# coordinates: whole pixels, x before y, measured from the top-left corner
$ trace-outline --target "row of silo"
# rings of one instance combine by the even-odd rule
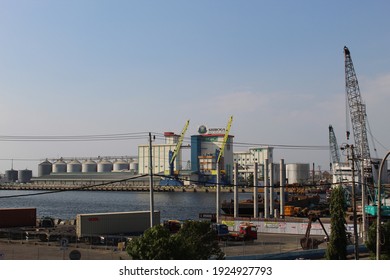
[[[5,173],[5,178],[6,182],[11,182],[28,183],[31,181],[32,177],[32,170],[27,169],[21,170],[16,170],[10,169],[12,170],[6,170]]]
[[[83,173],[106,172],[133,171],[138,171],[138,163],[134,162],[128,162],[124,160],[117,160],[113,162],[103,159],[98,162],[90,159],[82,162],[76,159],[66,162],[62,158],[52,163],[47,160],[39,164],[38,169],[38,177],[51,174],[52,173]]]

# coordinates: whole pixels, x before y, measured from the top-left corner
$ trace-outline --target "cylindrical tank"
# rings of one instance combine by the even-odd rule
[[[132,171],[138,171],[138,162],[134,161],[129,164],[129,169]]]
[[[12,170],[6,170],[5,173],[5,177],[7,182],[16,182],[18,179],[18,171],[16,170],[10,169]]]
[[[81,163],[77,160],[73,160],[67,164],[67,172],[70,173],[77,173],[81,172],[82,168],[82,167]]]
[[[19,170],[18,173],[18,182],[21,183],[27,183],[31,181],[32,175],[32,170],[24,169],[26,170]]]
[[[111,162],[107,160],[102,160],[98,163],[97,168],[97,172],[111,172],[113,168],[113,166],[112,162]]]
[[[310,177],[310,164],[308,163],[296,163],[292,164],[286,164],[286,178],[288,179],[288,183],[290,184],[299,183],[303,183],[307,181]]]
[[[60,159],[54,163],[52,168],[52,172],[55,173],[65,173],[67,170],[67,164],[61,159]]]
[[[97,172],[97,165],[95,161],[91,160],[87,160],[82,163],[82,172],[85,173],[90,173]]]
[[[116,171],[129,170],[129,163],[123,160],[118,160],[114,162],[113,167],[113,171]]]
[[[41,162],[38,166],[38,177],[39,177],[43,176],[48,175],[52,172],[52,168],[53,166],[51,162],[46,159],[45,161]]]

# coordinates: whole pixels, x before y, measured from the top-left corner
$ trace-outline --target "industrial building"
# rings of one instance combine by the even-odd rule
[[[250,176],[250,175],[254,173],[254,167],[256,162],[258,165],[258,177],[260,181],[264,179],[264,163],[267,158],[269,163],[273,163],[273,147],[263,147],[259,148],[250,148],[249,151],[234,152],[233,156],[235,164],[236,162],[238,166],[238,176],[246,182]],[[277,180],[279,178],[278,171],[274,170],[273,174],[275,174],[273,178]],[[258,184],[261,185],[261,183]]]
[[[234,164],[238,165],[239,178],[246,180],[254,173],[254,165],[258,165],[258,185],[264,185],[265,163],[268,163],[268,184],[280,184],[280,164],[274,164],[274,148],[269,146],[251,148],[247,151],[234,152],[233,136],[229,134],[232,117],[231,117],[226,128],[209,128],[205,125],[198,126],[197,134],[191,136],[191,144],[186,146],[182,145],[183,139],[189,123],[188,120],[180,135],[173,132],[164,132],[164,144],[153,141],[138,146],[138,155],[116,157],[110,156],[90,158],[81,158],[83,157],[49,159],[43,160],[38,166],[38,176],[33,179],[31,170],[8,170],[5,177],[7,182],[16,182],[52,185],[92,185],[120,181],[129,186],[149,186],[149,179],[146,175],[150,174],[150,163],[152,161],[155,185],[165,186],[167,182],[162,182],[172,178],[182,185],[211,185],[216,183],[218,165],[220,173],[220,183],[225,184],[233,184],[233,172]],[[289,184],[306,182],[310,176],[309,164],[286,164],[286,179]],[[183,152],[184,148],[190,148],[190,161],[183,167]],[[152,147],[152,160],[150,161],[150,147]],[[136,175],[142,176],[136,179]],[[129,181],[124,182],[128,177]]]
[[[221,158],[220,165],[220,171],[222,174],[221,182],[229,184],[233,182],[233,140],[234,136],[228,134],[225,128],[208,128],[203,125],[198,128],[198,135],[191,135],[191,172],[197,175],[199,182],[208,183],[215,183],[216,181],[217,167],[218,159]],[[222,153],[222,157],[218,156]]]
[[[153,174],[164,174],[169,175],[171,154],[175,149],[178,143],[179,139],[179,135],[172,132],[165,132],[164,135],[165,139],[165,143],[161,144],[156,143],[152,143],[152,154]],[[138,146],[138,162],[139,166],[138,173],[141,174],[150,174],[150,169],[149,165],[150,153],[149,144],[147,144]],[[174,159],[174,170],[179,173],[182,169],[182,153],[180,148],[177,155]]]

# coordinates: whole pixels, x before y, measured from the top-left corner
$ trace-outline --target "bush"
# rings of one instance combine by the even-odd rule
[[[215,231],[212,230],[209,222],[191,221],[186,221],[183,225],[179,232],[175,234],[171,234],[167,229],[160,225],[156,226],[145,231],[145,232],[141,237],[134,239],[128,244],[127,249],[128,254],[134,259],[141,260],[204,260],[213,257],[217,259],[222,259],[224,255],[220,248],[217,240]]]

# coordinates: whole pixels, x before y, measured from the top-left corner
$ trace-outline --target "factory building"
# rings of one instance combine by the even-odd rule
[[[208,128],[203,125],[198,128],[198,135],[191,135],[191,171],[198,175],[198,180],[201,182],[215,183],[216,179],[217,161],[219,153],[224,153],[220,160],[220,170],[222,174],[221,182],[226,183],[233,183],[233,140],[234,136],[228,135],[225,143],[224,144],[225,132],[226,132],[224,128]],[[221,151],[223,145],[223,151]]]
[[[249,151],[234,152],[233,156],[234,162],[238,164],[238,173],[239,177],[246,181],[251,176],[249,175],[254,173],[254,167],[255,163],[258,163],[258,176],[259,180],[263,180],[264,176],[264,163],[267,158],[269,164],[273,164],[273,147],[268,147],[254,148],[250,148]],[[279,181],[279,177],[277,165],[272,168],[274,169],[272,173],[274,178],[274,182]],[[261,183],[258,184],[261,185]]]
[[[170,161],[170,154],[174,152],[178,142],[179,136],[172,132],[165,132],[164,135],[165,139],[165,143],[160,144],[152,143],[152,154],[153,174],[164,174],[168,175],[170,167],[169,163]],[[138,171],[140,175],[150,173],[149,162],[150,156],[149,143],[144,145],[138,145]],[[182,168],[182,153],[180,149],[177,155],[174,159],[174,171],[179,172]]]

